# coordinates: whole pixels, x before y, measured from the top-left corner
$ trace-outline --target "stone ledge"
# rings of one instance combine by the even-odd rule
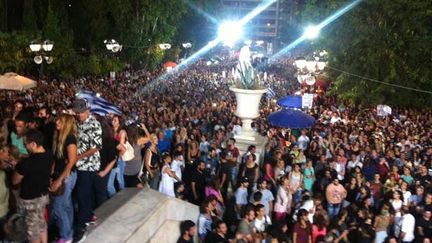
[[[189,219],[196,222],[198,218],[199,212],[198,207],[194,205],[175,198],[169,197],[150,189],[126,189],[108,201],[98,209],[95,213],[98,217],[98,223],[89,228],[89,233],[85,242],[102,242],[107,243],[132,242],[149,242],[154,237],[160,237],[157,233],[160,228],[168,221],[179,221]],[[178,228],[175,232],[172,232],[172,237],[178,238],[180,232]],[[171,222],[169,226],[173,227]]]

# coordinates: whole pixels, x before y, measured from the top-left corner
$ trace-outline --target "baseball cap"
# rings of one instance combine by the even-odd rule
[[[87,111],[89,108],[86,100],[84,99],[77,99],[73,102],[72,106],[72,110],[77,113],[81,113]]]

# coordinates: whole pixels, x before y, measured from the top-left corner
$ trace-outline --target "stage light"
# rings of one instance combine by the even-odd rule
[[[320,32],[320,27],[316,26],[310,26],[306,28],[304,33],[304,37],[306,37],[308,39],[313,39],[317,37],[318,37],[318,36]]]
[[[225,45],[230,46],[234,46],[235,42],[242,38],[243,31],[242,29],[242,25],[239,23],[235,21],[228,21],[221,24],[218,29],[218,39],[220,39]]]

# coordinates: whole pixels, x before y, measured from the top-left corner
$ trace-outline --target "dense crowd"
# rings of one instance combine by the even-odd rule
[[[0,184],[0,218],[3,225],[2,238],[7,241],[47,242],[52,239],[58,242],[81,242],[85,239],[87,226],[98,221],[93,211],[125,187],[151,188],[160,192],[198,205],[200,214],[196,227],[193,221],[182,222],[180,242],[192,242],[196,233],[202,242],[430,242],[432,234],[431,212],[432,208],[432,112],[394,108],[391,116],[379,117],[374,107],[365,107],[343,104],[335,97],[317,96],[314,107],[308,111],[317,121],[313,128],[301,130],[270,127],[265,116],[279,108],[271,99],[261,104],[260,115],[253,123],[254,130],[267,138],[264,161],[257,164],[256,148],[251,145],[246,153],[240,153],[234,137],[241,129],[241,121],[234,116],[235,98],[228,88],[230,84],[221,72],[229,73],[232,67],[226,64],[213,66],[196,65],[183,72],[156,79],[162,72],[124,71],[113,81],[103,77],[84,77],[74,80],[39,82],[37,88],[23,93],[0,91],[2,125],[0,158],[1,162],[0,179],[6,183]],[[269,76],[267,82],[280,98],[298,89],[290,64],[282,62],[267,68]],[[122,108],[123,115],[100,116],[90,113],[88,101],[74,98],[78,90],[92,90]]]

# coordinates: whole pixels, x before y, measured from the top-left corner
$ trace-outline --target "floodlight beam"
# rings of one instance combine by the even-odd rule
[[[337,11],[332,15],[322,21],[322,22],[315,26],[317,28],[320,30],[341,16],[353,8],[361,2],[363,1],[361,0],[356,0],[342,8]],[[287,46],[271,57],[269,60],[270,63],[278,59],[282,56],[284,55],[293,48],[305,40],[306,40],[306,37],[304,33],[303,35],[296,40],[291,43]]]

